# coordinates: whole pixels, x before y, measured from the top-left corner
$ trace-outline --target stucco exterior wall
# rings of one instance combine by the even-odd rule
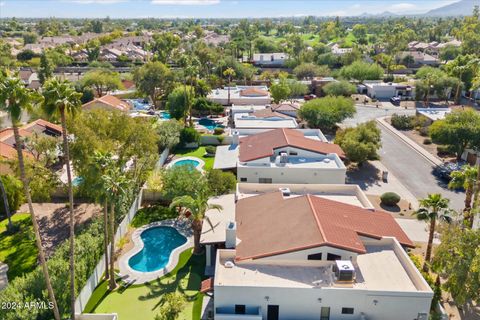
[[[336,169],[328,168],[313,168],[269,167],[257,167],[237,166],[237,172],[238,182],[258,183],[260,178],[271,178],[273,183],[291,183],[314,184],[345,184],[346,167]],[[246,181],[241,179],[246,177]]]

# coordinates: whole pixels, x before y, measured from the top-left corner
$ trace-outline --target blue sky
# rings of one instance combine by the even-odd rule
[[[261,17],[302,16],[312,15],[319,16],[348,16],[357,15],[365,12],[372,13],[378,13],[388,11],[401,14],[416,13],[423,13],[436,8],[459,0],[405,0],[401,1],[343,0],[330,1],[322,0],[189,0],[0,0],[0,17],[58,17],[75,18],[79,17],[102,18],[109,16],[113,18],[186,18],[209,17],[216,18],[229,17]]]

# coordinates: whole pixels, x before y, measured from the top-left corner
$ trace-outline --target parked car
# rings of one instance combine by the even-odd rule
[[[451,179],[450,175],[453,171],[457,171],[461,170],[464,165],[466,165],[466,162],[462,161],[457,161],[459,162],[453,162],[445,163],[434,168],[433,174],[447,182],[449,182]]]
[[[317,98],[318,97],[314,94],[309,94],[304,96],[304,100],[307,101]]]
[[[391,98],[390,101],[393,105],[400,106],[401,98],[399,96],[395,96]]]

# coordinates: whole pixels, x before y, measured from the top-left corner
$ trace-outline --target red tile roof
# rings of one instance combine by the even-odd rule
[[[301,108],[300,104],[296,103],[288,103],[284,102],[286,103],[275,104],[271,106],[272,111],[297,111]]]
[[[245,137],[240,139],[239,159],[241,162],[245,162],[253,160],[273,156],[275,148],[276,149],[289,146],[323,154],[337,153],[342,158],[346,157],[343,151],[338,145],[334,144],[306,138],[302,132],[294,129],[275,129],[269,131]]]
[[[277,117],[288,119],[292,119],[292,117],[288,116],[278,112],[273,111],[270,109],[265,109],[261,110],[258,110],[250,114],[258,118],[268,118]]]
[[[274,192],[242,199],[237,202],[236,207],[237,237],[241,240],[236,249],[236,259],[241,260],[265,257],[323,246],[329,246],[357,253],[365,253],[366,251],[360,236],[378,239],[385,237],[395,237],[404,246],[414,247],[413,243],[408,237],[390,214],[377,210],[371,210],[348,204],[311,195],[284,198],[281,192]]]
[[[269,92],[258,88],[252,87],[253,88],[248,88],[243,90],[240,92],[240,96],[256,97],[261,96],[268,96]]]
[[[123,101],[116,97],[111,95],[106,95],[101,97],[87,103],[82,106],[87,109],[99,103],[104,104],[114,109],[116,109],[120,111],[127,111],[132,108],[131,107],[127,102]]]

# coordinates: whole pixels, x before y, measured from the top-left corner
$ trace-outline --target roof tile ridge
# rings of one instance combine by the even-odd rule
[[[317,212],[314,205],[313,204],[310,194],[307,194],[306,197],[313,214],[319,230],[322,236],[324,242],[328,242],[328,241],[317,214]]]
[[[284,137],[287,144],[288,147],[290,144],[290,140],[289,142],[288,136],[286,132],[287,129],[285,128],[280,129],[282,130],[282,133]]]

